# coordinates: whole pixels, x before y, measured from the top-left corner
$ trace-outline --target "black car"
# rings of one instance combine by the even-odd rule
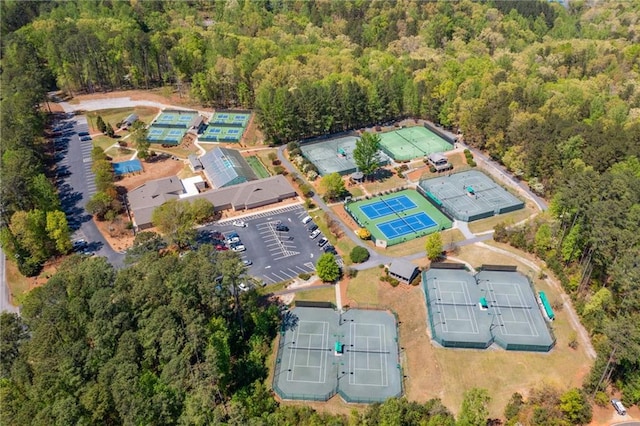
[[[336,251],[334,246],[327,244],[323,249],[325,253],[331,253],[335,255],[337,254],[337,251]]]
[[[311,233],[316,230],[318,229],[318,225],[317,225],[314,223],[313,223],[309,226],[308,231],[310,233]]]
[[[325,237],[321,238],[317,243],[319,247],[323,247],[324,246],[328,243],[328,239]]]
[[[276,224],[276,231],[284,232],[288,232],[289,230],[289,229],[286,225],[282,224],[278,224],[277,226]]]
[[[83,131],[84,132],[80,132],[79,131],[78,136],[82,137],[87,136],[89,136],[89,132]]]

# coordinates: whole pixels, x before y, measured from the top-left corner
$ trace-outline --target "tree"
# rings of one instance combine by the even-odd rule
[[[377,134],[372,134],[365,131],[356,142],[356,146],[353,152],[353,157],[356,164],[360,171],[366,176],[370,176],[378,169],[380,161],[380,136]]]
[[[560,408],[568,420],[573,424],[587,424],[591,422],[592,418],[592,408],[583,391],[579,389],[573,388],[563,394],[560,398]]]
[[[149,157],[149,153],[150,143],[148,139],[148,130],[143,122],[138,120],[134,122],[130,129],[130,137],[132,141],[135,145],[138,151],[138,158],[145,159]]]
[[[179,248],[184,248],[194,241],[195,237],[195,231],[193,228],[195,223],[189,202],[183,201],[179,201],[174,199],[166,202],[155,209],[152,214],[152,222],[167,239],[171,243],[176,244]]]
[[[209,201],[200,197],[199,199],[194,200],[190,207],[192,217],[196,224],[200,224],[205,223],[210,220],[213,216],[215,211],[213,204]]]
[[[64,212],[58,210],[47,212],[46,217],[46,229],[50,238],[54,241],[57,251],[62,254],[69,252],[72,247],[67,219]]]
[[[106,133],[107,131],[107,126],[101,116],[97,116],[96,123],[96,125],[98,129],[101,133]]]
[[[464,393],[464,395],[457,425],[462,426],[485,426],[489,412],[487,406],[491,399],[486,389],[472,388]]]
[[[442,257],[443,250],[443,246],[441,234],[438,232],[431,234],[427,237],[425,247],[426,253],[429,260],[433,261],[437,260]]]
[[[351,250],[350,254],[350,258],[352,262],[356,263],[360,263],[364,262],[368,260],[370,256],[369,251],[365,248],[360,246],[356,246]]]
[[[93,215],[97,215],[98,220],[104,220],[105,215],[111,208],[113,199],[107,194],[104,192],[100,191],[95,193],[91,199],[87,202],[86,207],[87,212]]]
[[[324,282],[334,282],[338,280],[340,276],[341,272],[339,267],[334,256],[330,253],[323,253],[320,257],[316,265],[316,270],[319,278]]]
[[[330,200],[334,200],[340,198],[346,191],[343,179],[338,173],[332,173],[327,175],[322,178],[321,185],[324,191],[324,196]]]

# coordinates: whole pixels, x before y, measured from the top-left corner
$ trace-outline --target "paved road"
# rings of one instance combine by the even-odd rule
[[[124,255],[116,252],[110,247],[85,209],[85,205],[96,191],[95,176],[91,170],[92,161],[91,157],[92,141],[81,141],[78,132],[88,132],[86,117],[82,116],[75,116],[61,119],[58,125],[63,126],[64,130],[61,137],[56,138],[56,156],[58,167],[58,185],[62,207],[66,214],[73,233],[72,239],[83,239],[89,243],[88,248],[99,256],[104,256],[116,267],[122,267]]]
[[[2,283],[1,281],[0,286],[0,312],[18,313],[18,308],[11,304],[10,297],[10,291],[8,286],[6,282],[5,255],[0,247],[0,271]]]

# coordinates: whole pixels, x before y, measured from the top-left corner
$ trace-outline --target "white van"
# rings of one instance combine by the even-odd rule
[[[302,219],[302,223],[306,225],[308,223],[313,220],[312,219],[311,216],[307,216]]]
[[[619,415],[624,416],[627,414],[626,409],[619,399],[612,399],[611,402],[613,406]]]

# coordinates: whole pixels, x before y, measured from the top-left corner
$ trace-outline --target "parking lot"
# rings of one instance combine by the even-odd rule
[[[307,211],[300,205],[295,205],[268,212],[264,212],[241,218],[248,226],[238,227],[232,224],[234,220],[227,220],[204,227],[200,231],[201,235],[211,235],[212,231],[220,232],[226,236],[234,232],[238,234],[246,250],[239,253],[243,260],[248,260],[253,263],[248,267],[249,274],[262,280],[267,284],[271,284],[294,278],[302,273],[314,273],[317,260],[320,255],[324,253],[322,248],[318,247],[318,242],[324,236],[320,234],[312,240],[308,229],[313,223],[303,224],[301,220],[307,215]],[[289,231],[281,231],[277,230],[279,224],[286,226]]]

